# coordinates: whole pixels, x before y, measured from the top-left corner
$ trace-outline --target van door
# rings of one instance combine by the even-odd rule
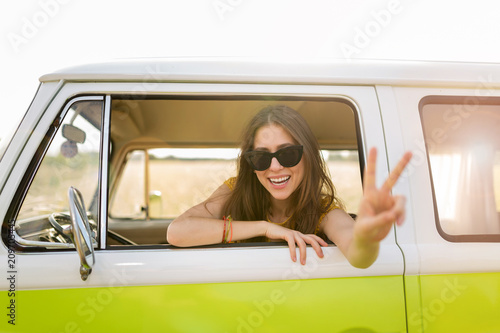
[[[392,231],[382,243],[378,260],[369,269],[356,269],[350,265],[333,243],[324,250],[325,258],[320,259],[308,248],[307,264],[303,266],[290,260],[287,247],[279,244],[259,243],[233,244],[180,249],[166,244],[139,243],[132,239],[134,231],[125,237],[118,231],[130,228],[147,228],[155,223],[135,202],[112,216],[110,206],[112,198],[121,198],[116,194],[129,151],[152,144],[148,148],[174,147],[181,148],[235,148],[238,126],[243,126],[243,119],[268,103],[284,103],[299,109],[317,131],[318,139],[326,151],[356,151],[357,165],[363,166],[366,151],[373,146],[378,147],[377,178],[380,184],[388,175],[386,145],[375,88],[363,86],[344,86],[230,84],[179,84],[155,83],[146,94],[135,96],[134,83],[68,83],[62,88],[43,113],[43,118],[33,130],[37,133],[24,142],[13,142],[25,146],[31,157],[20,158],[10,171],[9,186],[15,185],[11,196],[2,191],[1,200],[9,200],[11,209],[2,213],[5,248],[1,249],[4,260],[11,253],[17,257],[14,276],[16,294],[10,297],[5,279],[2,283],[3,294],[17,305],[14,314],[16,330],[22,332],[139,331],[200,332],[259,332],[328,330],[334,332],[405,332],[406,328],[403,257]],[[82,274],[81,263],[70,236],[56,226],[69,223],[67,211],[72,207],[66,196],[69,185],[81,190],[92,230],[94,263]],[[350,114],[352,132],[346,137],[331,134],[341,132],[345,123],[334,120],[344,114]],[[143,184],[137,184],[138,198],[148,194]],[[146,112],[159,112],[155,118],[147,118]],[[166,229],[169,216],[162,216]],[[2,329],[11,327],[4,319]],[[162,159],[156,155],[149,164]],[[343,178],[342,170],[332,170]],[[357,177],[361,184],[359,167]],[[167,196],[163,189],[162,200]]]
[[[408,169],[410,185],[403,189],[409,198],[407,223],[398,230],[398,242],[404,251],[406,266],[405,276],[407,300],[409,332],[491,332],[499,330],[500,292],[500,218],[499,143],[500,91],[484,86],[484,82],[478,82],[478,89],[440,89],[376,87],[380,97],[386,134],[394,139],[388,142],[389,159],[394,161],[396,153],[402,150],[413,150],[414,157]],[[401,125],[400,131],[394,124]]]

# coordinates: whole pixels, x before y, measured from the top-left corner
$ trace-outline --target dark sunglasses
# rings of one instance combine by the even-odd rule
[[[285,147],[279,150],[274,153],[272,153],[265,151],[249,151],[244,153],[243,155],[248,162],[252,168],[258,171],[263,171],[269,168],[273,157],[276,157],[279,163],[284,167],[292,167],[296,165],[300,162],[302,156],[303,150],[303,146],[299,145]]]

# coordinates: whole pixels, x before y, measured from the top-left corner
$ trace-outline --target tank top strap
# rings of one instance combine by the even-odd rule
[[[231,191],[234,189],[236,181],[236,177],[232,177],[223,182],[228,186]]]

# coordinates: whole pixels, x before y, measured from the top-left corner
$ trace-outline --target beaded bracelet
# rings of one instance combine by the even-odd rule
[[[225,217],[225,215],[223,218],[224,224],[223,228],[222,241],[220,242],[224,243],[226,231],[226,221],[227,221]]]
[[[224,222],[224,226],[222,243],[226,243],[231,242],[232,238],[232,217],[229,215],[228,217],[224,216],[223,218]],[[226,221],[227,223],[227,229],[226,226]],[[228,239],[229,236],[229,241]]]
[[[230,236],[228,241],[226,242],[229,243],[231,242],[233,233],[232,222],[233,221],[231,216],[229,215],[228,217],[229,225],[228,229],[230,229]],[[229,236],[229,232],[228,230],[228,234]]]

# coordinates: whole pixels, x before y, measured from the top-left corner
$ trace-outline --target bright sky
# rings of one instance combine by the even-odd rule
[[[425,60],[450,60],[499,62],[500,2],[496,0],[459,1],[455,0],[331,0],[153,0],[130,1],[72,0],[24,0],[20,1],[3,1],[0,5],[0,88],[2,104],[0,111],[0,139],[17,126],[35,94],[40,76],[58,69],[79,64],[119,58],[177,56],[253,56],[412,59]]]

